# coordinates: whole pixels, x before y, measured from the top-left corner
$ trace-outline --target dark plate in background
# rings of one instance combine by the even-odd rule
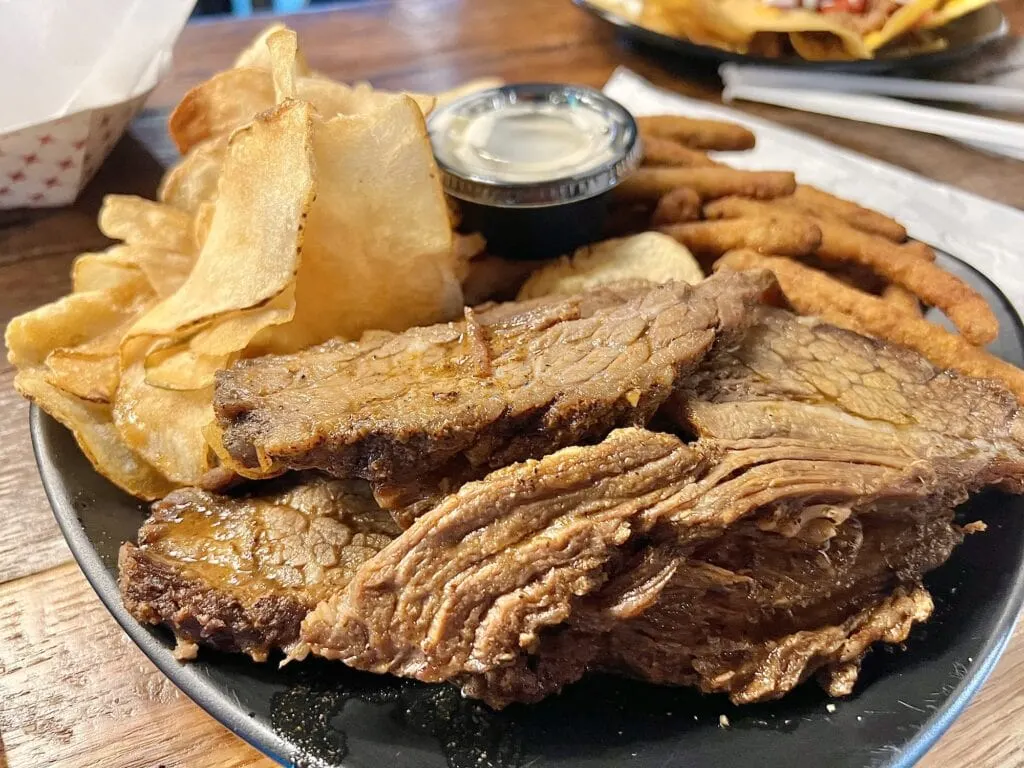
[[[989,531],[968,537],[949,562],[927,579],[938,607],[932,621],[914,629],[905,651],[888,647],[870,652],[855,694],[827,710],[828,699],[812,682],[776,703],[733,708],[724,696],[705,696],[691,690],[670,689],[604,676],[590,678],[535,706],[515,705],[498,714],[461,696],[453,686],[422,684],[347,670],[342,664],[312,660],[283,668],[202,650],[199,661],[183,665],[172,658],[170,633],[140,625],[124,611],[116,586],[116,554],[121,541],[134,539],[146,509],[95,473],[65,429],[33,407],[31,431],[42,480],[58,522],[78,563],[104,603],[134,641],[178,687],[234,732],[280,762],[301,766],[361,768],[508,768],[648,766],[733,766],[753,763],[758,768],[788,768],[796,763],[839,768],[911,765],[934,743],[984,681],[1009,639],[1016,615],[1024,599],[1024,499],[995,492],[983,493],[960,509],[961,520],[985,519]],[[1017,365],[1024,364],[1024,330],[1009,302],[983,276],[959,261],[940,254],[940,263],[975,286],[990,301],[1002,325],[992,351]],[[730,728],[719,728],[720,714],[728,717]]]
[[[985,6],[956,20],[943,28],[942,34],[949,42],[944,50],[909,55],[883,49],[876,59],[847,61],[810,61],[796,57],[772,58],[739,54],[713,47],[702,45],[645,28],[591,0],[572,0],[576,5],[597,17],[615,26],[625,39],[685,58],[694,58],[722,62],[733,61],[739,63],[865,73],[880,73],[905,68],[929,67],[945,65],[965,58],[984,46],[1009,34],[1009,24],[998,5]]]

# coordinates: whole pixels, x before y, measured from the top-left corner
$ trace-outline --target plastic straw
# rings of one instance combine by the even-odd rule
[[[1005,147],[1024,152],[1024,125],[1004,120],[964,114],[900,101],[883,97],[743,85],[728,84],[722,93],[725,101],[737,99],[752,101],[875,124],[917,131],[965,141]]]
[[[999,110],[1024,112],[1024,90],[990,85],[943,82],[902,78],[859,75],[846,73],[801,71],[771,67],[752,66],[729,63],[720,67],[720,74],[727,87],[750,86],[796,89],[810,89],[831,92],[875,94],[894,97],[963,103]]]

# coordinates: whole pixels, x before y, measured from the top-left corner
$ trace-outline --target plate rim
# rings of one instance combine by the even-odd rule
[[[903,68],[912,69],[964,57],[998,40],[1006,39],[1010,34],[1009,22],[1003,10],[994,2],[978,8],[961,18],[983,13],[998,15],[999,22],[995,30],[956,48],[925,52],[908,56],[852,60],[812,61],[796,57],[771,58],[737,53],[666,34],[643,26],[591,0],[572,0],[573,4],[585,12],[615,27],[619,32],[648,45],[654,46],[667,53],[682,57],[688,56],[712,61],[745,63],[751,65],[832,71],[865,71],[882,72]]]
[[[49,448],[48,429],[61,426],[32,402],[29,413],[30,433],[34,455],[46,497],[61,532],[79,568],[107,610],[132,641],[179,690],[212,717],[254,748],[282,765],[293,765],[290,743],[254,718],[248,717],[226,692],[202,674],[199,667],[177,661],[149,626],[137,621],[123,605],[116,578],[109,572],[78,518],[73,497]],[[1024,563],[1023,559],[1019,564],[1007,599],[1001,607],[994,629],[969,667],[967,673],[920,728],[902,744],[899,752],[876,768],[910,768],[918,762],[960,716],[991,674],[1004,652],[1024,611]],[[1018,337],[1024,338],[1024,320],[1002,290],[980,270],[954,255],[944,254],[990,287],[1016,328]]]

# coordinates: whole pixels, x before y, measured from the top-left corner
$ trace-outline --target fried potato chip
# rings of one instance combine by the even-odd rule
[[[148,281],[133,257],[131,248],[127,246],[115,246],[103,252],[85,253],[77,256],[72,265],[72,284],[74,292],[115,291],[119,296],[128,297],[147,293],[149,289]]]
[[[49,383],[41,369],[27,369],[18,371],[14,383],[17,390],[70,430],[84,454],[105,477],[126,492],[146,500],[155,500],[168,494],[176,486],[137,455],[121,438],[113,423],[111,407],[105,404],[91,403],[62,391]]]
[[[153,351],[145,359],[145,378],[147,384],[163,389],[185,391],[192,391],[213,386],[216,371],[226,368],[231,362],[231,355],[211,356],[197,355],[186,343]]]
[[[294,98],[296,91],[295,85],[298,51],[298,42],[296,32],[285,27],[271,32],[266,38],[266,45],[270,56],[271,70],[276,102],[280,103],[288,98]]]
[[[192,234],[192,218],[187,212],[171,206],[130,195],[105,195],[99,215],[99,229],[109,238],[123,241],[130,245],[144,245],[182,253],[191,253],[194,249],[194,240]]]
[[[176,292],[184,284],[196,261],[196,254],[185,254],[144,247],[131,247],[131,256],[158,299],[164,299]]]
[[[67,295],[56,301],[13,318],[8,325],[5,334],[9,362],[19,368],[42,366],[50,353],[55,349],[75,347],[108,332],[134,317],[136,310],[131,301],[108,291],[85,291]]]
[[[269,71],[274,67],[268,45],[268,40],[277,33],[282,31],[291,32],[286,26],[280,23],[276,23],[269,26],[242,51],[234,62],[234,68],[254,68]],[[308,76],[312,73],[301,51],[297,50],[295,57],[295,74],[299,76]]]
[[[688,249],[667,235],[656,232],[646,232],[633,236],[609,240],[580,248],[570,256],[565,256],[533,273],[519,291],[518,300],[532,299],[550,295],[572,295],[606,283],[626,279],[641,279],[657,283],[672,281],[696,283],[704,279],[704,275],[698,263]]]
[[[196,212],[202,204],[215,198],[217,193],[217,183],[221,173],[228,143],[229,135],[225,134],[196,143],[178,164],[168,170],[161,182],[157,195],[161,202],[189,212]]]
[[[273,107],[277,102],[273,78],[270,72],[260,69],[244,68],[221,72],[188,92],[172,113],[167,127],[179,151],[186,153],[200,143],[230,132],[248,123],[257,115]],[[326,78],[308,77],[294,80],[295,98],[309,102],[324,118],[340,114],[358,114],[376,109],[385,99],[396,94],[366,88],[358,89]],[[434,97],[418,95],[414,99],[423,112],[428,113],[433,107]]]
[[[455,269],[448,212],[421,111],[409,96],[389,96],[386,104],[374,112],[315,121],[314,146],[318,193],[309,212],[296,286],[295,317],[289,324],[274,329],[266,341],[273,350],[290,351],[340,335],[352,338],[371,328],[395,330],[447,319],[461,312],[462,296]]]
[[[181,288],[139,319],[128,335],[178,337],[194,331],[210,320],[226,314],[256,307],[278,296],[293,281],[298,268],[304,221],[315,194],[311,107],[303,102],[288,102],[232,135],[219,187],[218,202],[202,252]]]
[[[207,239],[212,223],[215,210],[215,203],[207,201],[199,204],[194,213],[192,231],[197,253],[201,250]]]
[[[112,412],[114,426],[125,444],[174,484],[193,485],[212,467],[210,454],[203,432],[205,425],[213,419],[212,401],[213,395],[212,388],[183,392],[174,392],[152,386],[147,383],[142,357],[133,361],[122,371]]]
[[[295,289],[293,284],[264,307],[219,318],[193,336],[187,343],[156,349],[148,354],[145,362],[147,383],[164,389],[193,390],[212,386],[216,371],[227,367],[244,349],[255,355],[265,346],[259,340],[260,334],[268,332],[275,326],[284,324],[294,316]]]
[[[112,353],[105,355],[88,354],[74,349],[56,349],[48,355],[45,362],[46,371],[45,376],[47,381],[54,386],[81,399],[99,403],[110,403],[113,399],[121,376],[116,347]]]
[[[889,18],[881,29],[867,34],[864,38],[864,44],[869,51],[873,52],[902,35],[910,31],[939,5],[942,0],[912,0],[903,5]]]
[[[168,130],[179,151],[184,154],[201,142],[229,133],[235,129],[248,123],[258,114],[274,106],[275,101],[272,77],[267,70],[251,68],[236,68],[219,73],[190,90],[179,103],[171,114],[168,123]]]

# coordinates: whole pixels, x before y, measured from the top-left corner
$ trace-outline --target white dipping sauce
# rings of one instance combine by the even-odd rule
[[[568,109],[561,105],[529,103],[508,105],[501,110],[455,118],[445,132],[448,150],[461,167],[473,174],[509,182],[532,182],[585,173],[612,161],[620,151],[613,148],[607,119],[599,113],[584,109]]]

